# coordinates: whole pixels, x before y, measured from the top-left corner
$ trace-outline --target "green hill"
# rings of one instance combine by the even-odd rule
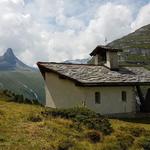
[[[150,63],[150,24],[139,29],[132,33],[128,34],[128,35],[114,41],[108,44],[110,46],[115,47],[113,48],[118,48],[123,49],[123,53],[121,55],[121,59],[122,61],[126,61],[130,63],[140,63],[145,65],[149,65]]]
[[[115,40],[109,44],[111,46],[116,48],[120,48],[131,53],[142,54],[144,55],[146,52],[149,56],[150,54],[150,24],[148,25],[147,25],[139,29],[134,32],[127,35],[119,39]]]
[[[41,102],[43,102],[45,98],[44,83],[43,79],[40,73],[41,72],[35,71],[0,71],[0,89],[4,90],[7,89],[17,94],[22,94],[24,97],[33,100],[31,99],[36,99],[40,101]]]
[[[12,150],[16,149],[17,150],[78,150],[122,150],[120,149],[129,150],[150,150],[150,119],[135,119],[123,121],[124,120],[110,119],[113,128],[113,132],[109,135],[105,135],[98,131],[88,129],[86,126],[77,124],[70,119],[66,119],[59,117],[50,116],[45,116],[44,112],[49,110],[37,105],[21,104],[19,103],[11,102],[9,98],[2,93],[0,93],[0,149],[5,150],[5,149]],[[81,118],[85,116],[79,116],[76,118]],[[104,125],[103,130],[107,129]],[[56,114],[58,110],[55,110],[55,114]]]

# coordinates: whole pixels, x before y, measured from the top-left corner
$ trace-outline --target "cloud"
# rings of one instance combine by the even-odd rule
[[[130,10],[126,6],[122,5],[116,5],[112,3],[107,3],[107,4],[100,6],[97,11],[94,18],[90,21],[88,28],[87,26],[87,31],[95,35],[93,35],[100,43],[104,43],[105,36],[108,40],[109,41],[111,41],[130,32],[130,23],[132,20],[132,14]],[[101,38],[102,36],[102,40]]]
[[[68,59],[72,59],[89,57],[88,53],[89,54],[92,49],[94,49],[97,44],[104,44],[105,36],[109,42],[131,32],[133,28],[139,27],[147,23],[150,23],[149,16],[149,4],[142,7],[139,11],[136,18],[133,18],[133,9],[126,4],[122,4],[119,0],[119,3],[115,3],[111,0],[108,2],[93,0],[88,0],[84,1],[80,0],[75,1],[71,0],[46,0],[42,1],[38,0],[0,0],[0,16],[1,20],[0,25],[0,52],[3,53],[5,49],[9,47],[13,48],[16,55],[28,65],[34,65],[38,61],[62,61]]]
[[[64,58],[69,58],[68,57],[72,59],[76,57],[77,58],[89,57],[88,56],[89,52],[94,49],[97,44],[104,44],[105,37],[110,41],[120,37],[130,32],[131,28],[130,27],[130,23],[132,20],[132,14],[130,10],[125,6],[121,5],[115,5],[111,3],[107,3],[107,4],[100,6],[95,13],[94,17],[89,22],[89,24],[80,31],[76,33],[74,30],[62,32],[58,34],[56,31],[56,35],[54,40],[57,44],[55,46],[56,49],[61,51],[66,52],[67,56]]]
[[[146,5],[141,8],[138,14],[136,19],[135,20],[131,25],[132,29],[135,30],[141,27],[150,23],[150,3]]]

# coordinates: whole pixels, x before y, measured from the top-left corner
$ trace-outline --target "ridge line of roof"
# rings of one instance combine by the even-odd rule
[[[70,63],[56,62],[39,62],[41,61],[37,62],[37,66],[39,64],[44,64],[42,65],[47,64],[56,64],[60,65],[58,64],[62,65],[60,64],[65,65],[73,65],[86,66],[95,66],[93,67],[99,66],[104,67],[112,71],[114,71],[116,70],[112,70],[108,67],[104,65],[100,65],[90,64],[76,64]],[[123,68],[127,68],[125,67],[132,68],[134,67],[135,68],[143,68],[147,70],[149,69],[147,69],[142,66],[128,66],[120,65],[120,69]]]
[[[90,66],[101,66],[106,67],[104,65],[100,65],[90,64],[76,64],[70,63],[56,62],[37,62],[37,64],[56,64],[69,65],[77,65]]]

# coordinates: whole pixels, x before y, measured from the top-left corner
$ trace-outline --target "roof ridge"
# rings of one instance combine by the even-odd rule
[[[90,64],[76,64],[70,63],[56,62],[37,62],[37,64],[56,64],[69,65],[77,65],[90,66],[103,66],[106,67],[104,65],[100,65]]]

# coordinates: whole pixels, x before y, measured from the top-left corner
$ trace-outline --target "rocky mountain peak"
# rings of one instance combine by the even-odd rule
[[[5,53],[12,54],[14,54],[12,49],[10,48],[8,48]]]
[[[8,48],[4,54],[5,57],[15,57],[15,56],[12,49],[10,48]]]
[[[2,57],[1,55],[0,58],[0,70],[33,70],[33,68],[29,66],[28,66],[18,59],[13,52],[14,51],[10,48],[8,48]]]
[[[15,63],[16,62],[16,58],[14,54],[12,49],[10,48],[8,48],[4,54],[3,56],[5,60],[11,63]]]

